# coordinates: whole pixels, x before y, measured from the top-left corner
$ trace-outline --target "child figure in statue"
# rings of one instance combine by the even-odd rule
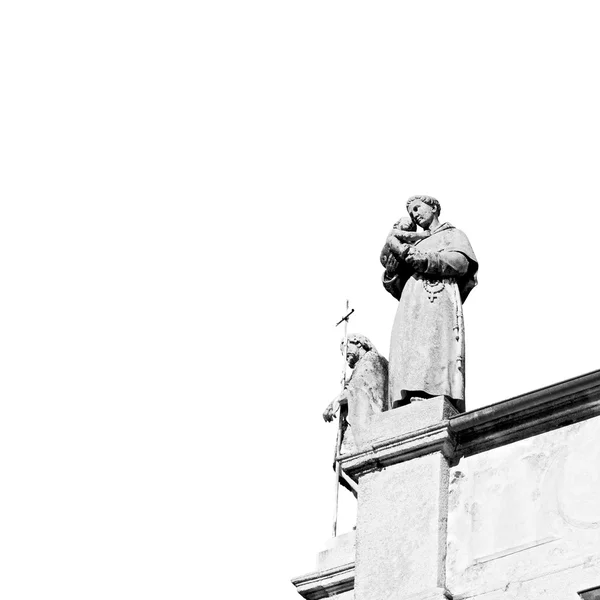
[[[417,232],[416,223],[409,217],[402,217],[394,225],[381,252],[380,259],[382,265],[391,274],[397,267],[397,262],[391,250],[391,246],[394,245],[398,248],[398,243],[408,246],[412,246],[418,242],[430,236],[431,232],[427,230]]]
[[[406,205],[410,219],[401,220],[388,235],[380,259],[385,268],[383,287],[399,302],[392,332],[389,365],[389,409],[412,401],[437,396],[446,396],[461,413],[465,409],[464,326],[462,307],[469,293],[477,283],[478,263],[466,235],[448,223],[440,223],[439,218],[442,207],[434,197],[421,195],[409,198]],[[422,232],[413,231],[416,223]]]

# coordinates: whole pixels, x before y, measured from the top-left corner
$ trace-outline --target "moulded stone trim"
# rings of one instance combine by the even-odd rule
[[[337,595],[354,589],[355,566],[353,562],[344,565],[323,571],[312,573],[293,579],[292,581],[298,593],[307,600],[317,600]]]
[[[449,428],[449,421],[445,420],[435,425],[396,437],[373,443],[369,449],[354,454],[342,456],[341,463],[343,470],[354,478],[358,478],[367,473],[382,469],[388,466],[440,451],[448,459],[453,458],[456,443],[453,434]]]
[[[592,588],[578,592],[578,594],[582,600],[600,600],[600,587],[596,587]]]
[[[457,457],[470,455],[485,451],[590,418],[600,415],[600,370],[578,377],[479,409],[451,417],[449,421],[449,428],[455,434],[457,441]]]
[[[474,559],[472,565],[475,565],[485,563],[515,554],[550,543],[552,543],[560,540],[561,538],[554,536],[549,536],[540,540],[536,540],[498,551],[491,554],[480,557]]]

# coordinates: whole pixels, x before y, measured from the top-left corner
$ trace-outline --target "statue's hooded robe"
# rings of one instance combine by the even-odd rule
[[[396,276],[388,281],[384,275],[384,286],[399,302],[392,332],[389,362],[389,398],[390,408],[405,403],[410,396],[428,396],[448,396],[460,411],[464,411],[465,383],[465,345],[462,305],[477,282],[476,276],[478,265],[475,255],[465,234],[447,223],[432,232],[431,236],[416,243],[414,248],[427,257],[427,265],[422,272],[417,272],[402,260]]]

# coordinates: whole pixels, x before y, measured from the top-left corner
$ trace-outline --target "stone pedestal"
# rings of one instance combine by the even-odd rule
[[[390,466],[378,472],[371,472],[361,478],[357,522],[357,545],[355,575],[355,600],[383,600],[387,598],[402,599],[407,598],[439,600],[446,597],[444,593],[447,508],[448,464],[441,452],[435,452],[415,459]]]
[[[297,590],[306,600],[316,600],[333,596],[346,600],[447,600],[452,598],[445,588],[445,568],[449,463],[455,444],[449,426],[449,418],[458,412],[444,397],[435,397],[393,410],[373,415],[367,425],[359,447],[341,457],[342,470],[359,486],[356,531],[334,539],[328,548],[319,554],[315,572],[293,580]]]
[[[370,438],[365,441],[359,451],[342,459],[342,468],[359,483],[354,594],[356,600],[442,600],[451,598],[445,588],[445,568],[448,485],[449,471],[448,459],[452,454],[454,446],[448,425],[448,417],[457,412],[448,401],[440,397],[422,401],[374,417],[370,429]]]

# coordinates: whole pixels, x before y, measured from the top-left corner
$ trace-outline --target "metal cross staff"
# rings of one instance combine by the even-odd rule
[[[339,458],[341,448],[343,419],[342,409],[340,405],[340,410],[338,420],[338,428],[336,440],[334,461],[335,467],[335,493],[333,527],[333,537],[336,537],[337,529],[338,506],[339,488],[339,481],[342,474]],[[346,387],[346,365],[348,345],[348,336],[347,331],[349,318],[355,309],[349,310],[349,300],[346,300],[346,315],[336,323],[336,327],[344,322],[343,358],[343,367],[341,383],[342,394]]]

